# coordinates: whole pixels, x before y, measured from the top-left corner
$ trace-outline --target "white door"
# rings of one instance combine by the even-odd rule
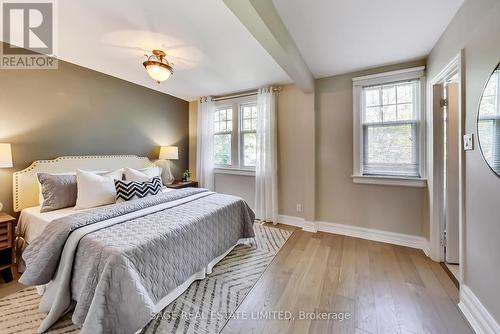
[[[446,200],[445,213],[446,243],[446,263],[459,264],[459,208],[460,204],[459,199],[459,184],[460,180],[459,173],[460,144],[459,117],[458,90],[458,83],[450,83],[446,85],[447,107],[446,142],[446,161],[445,165],[446,171],[446,177],[445,196]]]

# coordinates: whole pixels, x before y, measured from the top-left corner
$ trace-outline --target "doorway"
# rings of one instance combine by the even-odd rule
[[[464,133],[465,121],[462,97],[463,99],[462,55],[460,54],[451,62],[434,78],[430,81],[429,90],[430,102],[429,106],[431,123],[429,131],[432,135],[429,144],[430,150],[429,159],[430,183],[429,187],[430,203],[430,255],[433,260],[440,261],[458,286],[462,280],[463,257],[462,254],[463,203],[464,184],[463,180],[464,170],[464,156],[462,146],[462,138]]]

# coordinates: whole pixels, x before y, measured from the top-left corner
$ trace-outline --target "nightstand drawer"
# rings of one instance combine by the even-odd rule
[[[12,247],[12,225],[9,221],[9,223],[5,223],[0,225],[0,250],[3,249],[7,248]]]

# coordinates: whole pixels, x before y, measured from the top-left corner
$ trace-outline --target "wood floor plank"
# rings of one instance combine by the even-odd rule
[[[386,271],[384,253],[382,252],[378,254],[374,253],[370,255],[370,270],[374,295],[376,313],[377,323],[377,333],[383,333],[387,334],[396,333],[401,333],[401,328],[398,322],[396,307],[393,300],[389,278],[392,273]],[[385,244],[383,247],[387,247]]]
[[[434,309],[441,323],[446,329],[447,333],[456,334],[464,333],[468,334],[472,333],[461,313],[457,305],[454,304],[442,286],[440,282],[429,265],[429,261],[422,256],[421,256],[412,253],[411,258],[415,264],[425,286],[423,293],[425,293],[429,302],[425,304],[429,308]]]
[[[340,271],[339,284],[337,291],[337,294],[353,300],[356,298],[356,249],[355,247],[356,243],[355,238],[344,238],[342,253],[341,267]]]
[[[459,292],[455,285],[452,281],[448,275],[443,269],[440,264],[429,259],[428,258],[428,263],[431,269],[436,277],[439,281],[444,290],[450,298],[455,304],[459,304]]]
[[[401,270],[400,264],[396,254],[399,250],[391,245],[386,245],[381,248],[384,261],[385,270],[389,273],[388,278],[390,286],[393,302],[395,306],[397,322],[402,333],[422,333],[424,332],[417,314],[417,306],[410,293],[404,276]]]

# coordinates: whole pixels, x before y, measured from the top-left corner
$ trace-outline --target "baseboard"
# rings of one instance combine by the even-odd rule
[[[493,334],[500,333],[500,325],[495,320],[476,296],[468,286],[462,284],[460,291],[460,301],[458,306],[473,329],[478,334]]]
[[[314,222],[308,221],[302,218],[298,217],[283,215],[279,215],[278,220],[279,223],[291,226],[293,226],[301,228],[305,231],[315,233],[318,231]]]
[[[318,231],[348,236],[386,243],[420,249],[424,251],[424,253],[428,254],[428,242],[425,238],[416,236],[385,231],[361,227],[342,224],[318,221],[314,222],[307,221],[302,218],[283,215],[279,215],[279,222],[283,224],[299,227],[308,232],[316,232]]]

